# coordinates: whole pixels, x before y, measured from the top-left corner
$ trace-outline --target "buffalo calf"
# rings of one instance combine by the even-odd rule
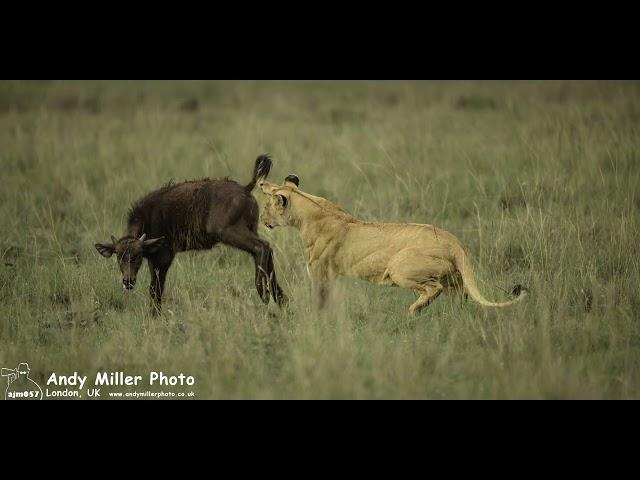
[[[256,160],[251,181],[245,187],[229,179],[205,179],[168,184],[144,197],[130,208],[126,234],[118,240],[111,235],[111,243],[97,243],[94,248],[106,258],[116,254],[122,277],[122,287],[128,290],[134,288],[137,274],[143,259],[147,260],[151,276],[150,291],[153,315],[159,313],[166,276],[176,253],[189,250],[211,249],[219,242],[242,250],[252,255],[255,261],[255,283],[258,293],[265,304],[269,303],[269,293],[280,307],[287,301],[286,297],[276,280],[272,251],[268,243],[257,235],[259,211],[257,202],[251,193],[259,179],[266,178],[273,163],[268,155],[261,155]]]

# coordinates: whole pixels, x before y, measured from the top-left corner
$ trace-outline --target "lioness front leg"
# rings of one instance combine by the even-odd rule
[[[328,303],[330,295],[331,287],[327,282],[320,283],[314,284],[314,296],[315,304],[318,310],[323,310]]]
[[[315,268],[309,268],[310,277],[311,277],[314,301],[315,307],[319,310],[324,309],[330,299],[333,280],[330,275],[327,274],[326,270],[317,267]]]

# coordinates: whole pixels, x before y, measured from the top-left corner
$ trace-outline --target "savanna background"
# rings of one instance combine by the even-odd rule
[[[101,370],[147,375],[150,370],[194,375],[196,398],[232,399],[623,399],[640,397],[640,82],[523,82],[355,82],[296,82],[1,81],[0,92],[0,367],[29,362],[32,377],[43,386],[49,373],[94,375]],[[278,277],[291,301],[287,311],[262,306],[254,287],[252,257],[222,245],[212,251],[180,253],[169,273],[162,317],[150,317],[146,265],[133,292],[123,292],[115,260],[101,258],[92,245],[123,233],[129,204],[168,181],[223,175],[247,183],[256,156],[264,151],[273,155],[272,182],[296,172],[304,190],[329,198],[363,219],[433,223],[459,236],[473,257],[482,290],[489,299],[507,299],[504,290],[519,282],[530,287],[529,299],[511,309],[493,310],[441,296],[416,319],[405,315],[414,298],[412,292],[345,279],[338,281],[334,302],[325,316],[314,313],[300,239],[294,229],[259,230],[274,248]]]

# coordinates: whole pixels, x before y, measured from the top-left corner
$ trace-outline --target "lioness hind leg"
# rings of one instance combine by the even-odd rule
[[[422,292],[418,299],[410,306],[409,311],[409,316],[414,316],[427,306],[441,294],[444,288],[439,282],[432,282],[422,287]]]
[[[446,259],[426,254],[417,248],[405,248],[392,257],[387,270],[388,276],[394,285],[417,292],[420,296],[409,309],[409,314],[413,315],[428,305],[442,292],[444,288],[440,280],[453,272],[455,268],[451,262]]]
[[[467,299],[467,295],[464,290],[462,280],[459,274],[455,274],[453,275],[449,275],[443,278],[442,283],[444,289],[442,293],[447,294],[457,299],[460,304]]]

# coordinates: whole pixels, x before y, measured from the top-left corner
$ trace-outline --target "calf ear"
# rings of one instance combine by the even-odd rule
[[[112,245],[97,243],[95,245],[96,250],[103,256],[107,258],[111,257],[114,252],[115,252],[115,248],[113,244]]]
[[[154,253],[162,246],[164,237],[157,237],[159,238],[147,239],[143,240],[143,248],[145,253]]]

